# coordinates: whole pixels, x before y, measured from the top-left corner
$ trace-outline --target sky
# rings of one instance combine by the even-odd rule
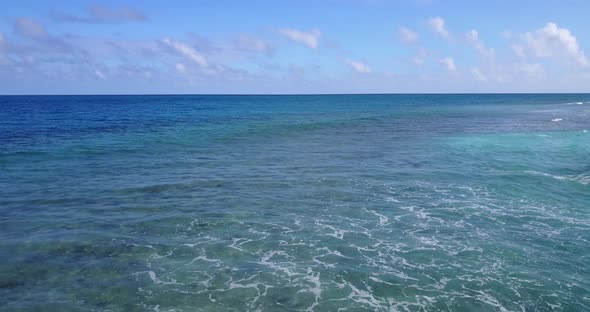
[[[305,94],[328,93],[477,93],[516,92],[590,92],[590,49],[590,0],[557,1],[520,1],[368,0],[229,1],[223,0],[175,1],[72,1],[19,0],[0,2],[0,94]]]

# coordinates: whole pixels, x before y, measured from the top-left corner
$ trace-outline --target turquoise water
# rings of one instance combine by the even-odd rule
[[[590,311],[590,95],[556,94],[552,95],[358,95],[306,96],[74,96],[0,97],[0,311],[554,311]]]

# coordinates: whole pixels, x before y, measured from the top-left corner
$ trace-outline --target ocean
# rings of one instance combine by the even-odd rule
[[[358,95],[252,96],[183,95],[155,96],[1,96],[0,106],[0,311],[590,311],[590,94],[459,94],[455,95]]]

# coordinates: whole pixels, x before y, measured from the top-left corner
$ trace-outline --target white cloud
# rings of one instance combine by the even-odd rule
[[[471,70],[471,74],[473,75],[476,80],[484,82],[488,81],[488,78],[477,68],[472,68]]]
[[[6,50],[8,45],[2,33],[0,33],[0,65],[8,64],[7,56],[4,55],[4,50]]]
[[[406,43],[410,43],[414,42],[418,40],[419,36],[416,32],[406,27],[403,26],[399,28],[399,34],[401,41]]]
[[[247,35],[240,35],[236,43],[236,45],[239,50],[246,51],[258,52],[270,54],[273,50],[271,46],[264,41]]]
[[[90,24],[99,23],[119,23],[145,21],[148,19],[142,11],[126,7],[118,7],[120,8],[100,6],[98,5],[87,8],[87,15],[71,15],[63,13],[55,13],[51,14],[52,19],[57,22],[72,23],[92,23]]]
[[[446,30],[445,26],[445,22],[443,18],[439,17],[433,17],[428,20],[428,24],[431,29],[437,34],[443,37],[444,38],[448,38],[450,33]]]
[[[544,76],[544,69],[541,64],[535,63],[532,64],[528,63],[523,63],[521,64],[516,64],[515,67],[517,74],[523,74],[526,76],[530,78],[539,78],[543,76]]]
[[[443,64],[449,72],[455,72],[456,70],[456,66],[453,58],[449,57],[445,58],[440,60],[441,64]]]
[[[194,49],[184,43],[172,40],[169,38],[164,38],[162,41],[164,44],[170,47],[178,53],[182,55],[188,59],[192,61],[201,67],[207,67],[208,63],[204,56],[203,56],[198,52]]]
[[[354,61],[349,59],[347,59],[345,60],[348,65],[357,72],[360,73],[370,73],[371,71],[371,69],[366,63],[358,61]]]
[[[21,36],[29,38],[36,38],[34,39],[46,38],[49,36],[43,25],[32,19],[28,18],[17,18],[14,24],[14,28],[15,32]]]
[[[509,30],[504,30],[500,33],[503,38],[507,39],[511,39],[513,36],[512,32]]]
[[[533,32],[527,32],[522,37],[528,49],[538,58],[557,57],[565,60],[566,59],[580,66],[586,67],[590,65],[590,63],[583,52],[578,45],[577,40],[568,29],[558,27],[556,23],[549,22],[542,28],[538,29]]]
[[[424,63],[424,59],[427,55],[427,53],[425,49],[424,48],[420,48],[417,55],[412,59],[413,62],[418,65],[423,65]]]
[[[513,51],[519,58],[524,59],[526,58],[525,50],[523,46],[521,45],[512,45],[512,47],[511,47]]]
[[[14,31],[17,35],[30,40],[35,43],[33,47],[22,48],[26,54],[30,54],[34,51],[37,52],[41,51],[62,54],[73,54],[77,52],[82,52],[79,48],[69,43],[67,37],[63,37],[51,35],[40,22],[30,18],[23,17],[15,19],[14,23]]]
[[[479,34],[476,29],[471,29],[466,35],[467,40],[471,42],[476,42],[480,40],[479,38]]]
[[[492,70],[491,78],[499,83],[504,84],[510,83],[516,85],[516,84],[533,80],[538,80],[545,77],[545,71],[542,65],[538,63],[516,62],[514,63],[496,64]],[[472,72],[472,74],[477,75]]]
[[[304,44],[313,49],[318,48],[318,42],[321,32],[317,29],[307,32],[295,29],[287,28],[278,30],[279,33],[291,40],[297,42]]]
[[[479,33],[474,29],[470,31],[465,35],[467,42],[471,44],[481,56],[486,58],[493,59],[495,55],[495,51],[491,48],[487,48],[484,43],[479,37]]]
[[[1,32],[0,34],[0,52],[7,44],[7,43],[3,34]]]
[[[106,78],[105,74],[101,71],[97,69],[95,71],[96,76],[103,80],[106,80]]]
[[[181,63],[176,63],[175,66],[176,71],[181,74],[186,72],[186,67]]]

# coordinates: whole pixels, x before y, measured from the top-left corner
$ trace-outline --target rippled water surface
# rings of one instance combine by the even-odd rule
[[[590,311],[590,95],[556,94],[552,95],[377,95],[309,96],[68,96],[0,97],[0,311],[528,311]]]

